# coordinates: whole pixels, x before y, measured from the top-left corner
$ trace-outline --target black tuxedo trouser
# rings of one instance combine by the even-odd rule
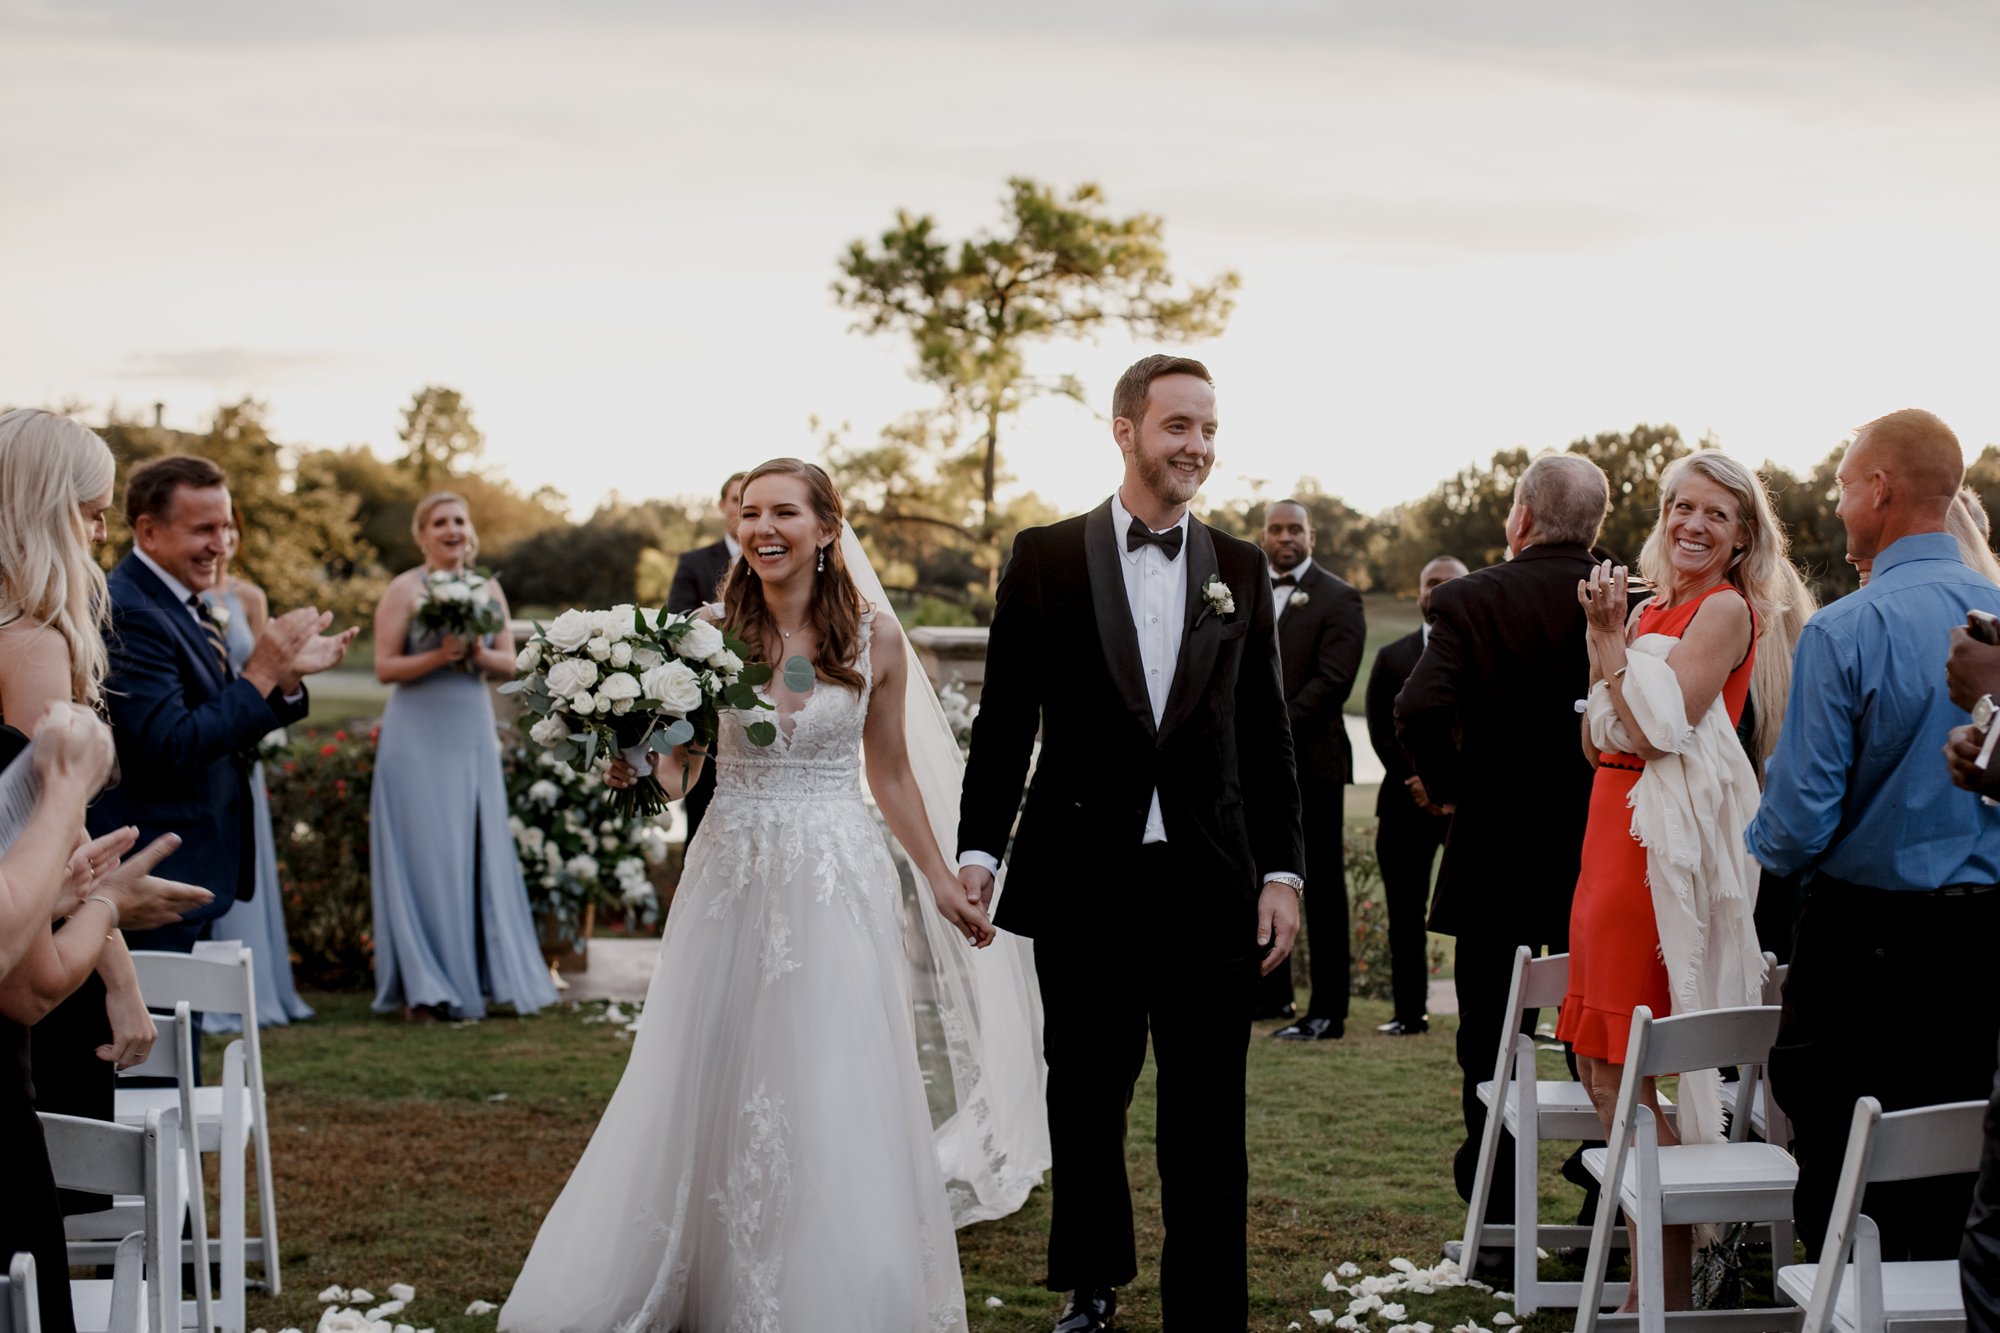
[[[1252,924],[1239,932],[1216,923],[1237,921],[1242,908],[1217,901],[1225,887],[1190,876],[1163,843],[1139,849],[1128,916],[1104,930],[1079,927],[1075,936],[1044,931],[1035,941],[1035,958],[1044,1009],[1048,1107],[1053,1156],[1053,1196],[1047,1284],[1052,1290],[1123,1286],[1137,1275],[1137,1259],[1125,1147],[1128,1110],[1151,1036],[1157,1071],[1157,1152],[1165,1242],[1161,1259],[1163,1327],[1205,1333],[1242,1330],[1247,1320],[1247,1169],[1245,1095],[1249,1018],[1257,967]]]
[[[716,789],[717,764],[712,760],[705,764],[695,784],[685,795],[683,805],[686,822],[686,845],[691,845],[695,835],[713,799]]]
[[[1466,1137],[1454,1156],[1454,1181],[1461,1199],[1471,1199],[1486,1111],[1477,1094],[1478,1083],[1491,1080],[1505,1022],[1516,948],[1526,943],[1539,955],[1545,946],[1558,953],[1566,950],[1566,940],[1540,941],[1520,938],[1502,929],[1472,929],[1458,934],[1454,956],[1454,980],[1459,1009],[1456,1057],[1462,1072],[1462,1108]],[[1512,1136],[1502,1129],[1485,1221],[1510,1224],[1513,1205]],[[1538,1015],[1532,1011],[1524,1017],[1519,1030],[1532,1035]]]
[[[1306,860],[1303,905],[1310,960],[1309,1016],[1344,1022],[1348,1016],[1351,968],[1350,927],[1344,857],[1344,785],[1301,782],[1300,789]],[[1258,982],[1255,1013],[1272,1017],[1294,1001],[1292,961],[1289,957]]]
[[[2000,889],[1972,895],[1884,891],[1820,879],[1809,886],[1784,991],[1783,1016],[1769,1066],[1773,1093],[1792,1122],[1799,1173],[1795,1210],[1800,1238],[1815,1259],[1823,1241],[1858,1097],[1872,1094],[1889,1111],[1945,1102],[1988,1099],[1992,1092],[2000,1027],[2000,994],[1991,977],[1993,942],[2000,937]],[[1972,1175],[1870,1186],[1862,1208],[1880,1227],[1883,1260],[1948,1259],[1958,1255],[1973,1194]]]
[[[1429,815],[1406,800],[1407,810],[1383,815],[1378,824],[1376,851],[1386,902],[1395,1018],[1408,1024],[1425,1019],[1428,1003],[1427,911],[1435,860],[1449,828],[1449,818]]]

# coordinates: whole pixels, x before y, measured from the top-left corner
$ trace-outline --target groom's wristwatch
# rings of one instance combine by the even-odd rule
[[[1279,872],[1270,874],[1265,877],[1265,883],[1283,883],[1292,888],[1302,900],[1304,885],[1303,878],[1295,874]]]

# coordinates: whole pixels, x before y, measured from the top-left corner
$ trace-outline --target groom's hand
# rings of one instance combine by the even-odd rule
[[[993,875],[983,867],[972,865],[961,866],[958,877],[970,900],[990,916],[995,881]]]
[[[1270,946],[1261,963],[1261,974],[1267,975],[1288,957],[1296,940],[1300,923],[1298,893],[1289,885],[1280,880],[1264,884],[1258,905],[1259,919],[1257,943],[1260,948]]]

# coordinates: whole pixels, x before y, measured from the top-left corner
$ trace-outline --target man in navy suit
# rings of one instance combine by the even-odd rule
[[[127,933],[131,948],[188,952],[216,917],[254,889],[249,752],[268,731],[304,717],[308,708],[303,678],[339,663],[356,631],[322,635],[332,617],[305,607],[271,619],[240,674],[230,668],[220,627],[199,597],[216,582],[232,511],[225,472],[206,458],[171,456],[147,462],[127,482],[126,509],[136,546],[108,578],[112,612],[105,696],[120,759],[119,782],[91,808],[88,823],[94,835],[136,824],[142,845],[167,832],[179,834],[183,844],[166,865],[167,874],[211,890],[213,902],[166,927]]]

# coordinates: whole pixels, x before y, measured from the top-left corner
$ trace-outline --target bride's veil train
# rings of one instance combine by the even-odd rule
[[[1041,1050],[1042,1016],[1030,942],[1002,931],[984,950],[973,950],[932,905],[926,888],[898,847],[905,882],[908,923],[904,935],[919,1060],[930,1102],[935,1142],[956,1227],[1015,1212],[1051,1162],[1044,1095],[1046,1072]],[[939,845],[949,861],[956,847],[963,757],[939,700],[906,634],[905,736],[911,768]],[[842,553],[862,598],[888,612],[887,596],[851,526],[843,524]]]

